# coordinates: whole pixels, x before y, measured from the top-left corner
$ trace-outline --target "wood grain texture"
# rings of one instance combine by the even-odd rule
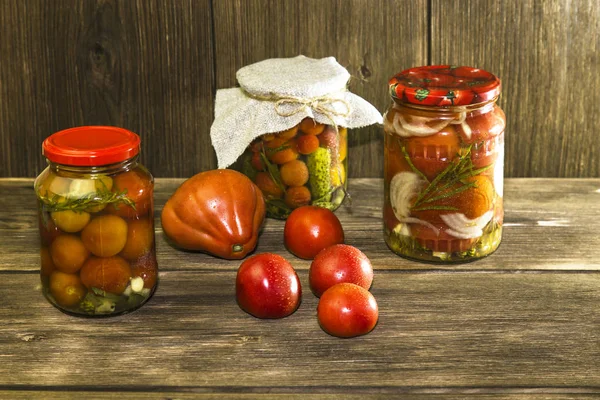
[[[441,266],[407,261],[390,253],[381,238],[382,181],[378,179],[352,179],[349,186],[354,198],[352,206],[338,211],[348,241],[368,254],[376,270],[372,291],[379,304],[380,322],[371,334],[346,341],[326,335],[319,327],[315,313],[318,302],[308,287],[309,261],[296,259],[285,250],[282,241],[283,221],[268,220],[256,252],[275,252],[289,259],[298,272],[304,291],[299,310],[283,320],[258,320],[242,312],[235,302],[235,275],[240,262],[216,259],[204,254],[178,251],[168,244],[159,228],[156,237],[161,280],[154,298],[134,313],[108,319],[85,319],[68,316],[53,308],[40,293],[37,227],[32,179],[0,179],[0,304],[0,397],[77,398],[76,394],[101,398],[272,398],[302,396],[327,399],[332,398],[482,399],[578,399],[600,394],[600,314],[596,308],[600,297],[600,264],[597,259],[600,179],[509,179],[506,183],[506,230],[502,247],[489,258],[465,265]],[[182,179],[157,179],[155,218]]]
[[[473,65],[496,73],[503,80],[503,95],[499,102],[507,114],[506,155],[506,176],[563,177],[600,177],[600,147],[597,142],[597,133],[600,129],[597,106],[600,102],[600,28],[600,4],[597,0],[557,1],[522,1],[500,2],[489,0],[479,1],[461,0],[450,3],[440,0],[432,0],[431,44],[432,64]]]
[[[370,102],[383,113],[390,104],[387,81],[394,73],[414,65],[427,64],[427,1],[420,0],[408,2],[399,0],[314,0],[292,1],[261,0],[214,1],[216,80],[217,89],[236,86],[235,73],[241,67],[268,58],[296,56],[300,54],[315,58],[333,56],[351,73],[350,90]],[[349,177],[380,177],[383,173],[383,130],[378,125],[351,131],[349,139]]]
[[[490,70],[502,78],[505,92],[499,102],[507,114],[506,177],[600,177],[600,148],[595,137],[600,128],[596,107],[600,100],[600,4],[595,0],[498,2],[487,0],[446,2],[442,0],[310,0],[288,1],[266,0],[94,0],[84,1],[4,0],[0,2],[0,155],[0,177],[36,176],[45,165],[40,153],[42,140],[57,130],[84,124],[112,124],[128,128],[142,135],[142,158],[145,165],[158,177],[188,177],[199,171],[217,167],[209,136],[215,89],[235,86],[235,71],[245,65],[271,57],[290,57],[301,53],[314,57],[334,56],[354,75],[349,88],[375,105],[382,113],[388,106],[387,79],[404,68],[431,63],[469,64]],[[373,126],[350,133],[350,177],[380,177],[382,172],[382,128]]]
[[[222,393],[213,392],[220,389],[212,389],[209,394],[205,388],[183,388],[179,391],[147,391],[142,388],[138,390],[121,391],[117,390],[105,390],[99,391],[92,388],[86,391],[78,390],[60,391],[27,389],[11,390],[0,390],[0,398],[9,398],[13,400],[40,398],[47,400],[59,399],[64,400],[76,400],[92,397],[100,400],[117,398],[131,400],[181,400],[194,399],[213,400],[262,399],[271,400],[280,398],[295,400],[309,399],[332,400],[338,399],[363,400],[389,399],[392,394],[394,399],[427,400],[457,400],[472,399],[495,400],[576,400],[589,399],[595,392],[590,390],[576,390],[580,393],[565,394],[547,393],[553,390],[546,388],[520,390],[526,394],[513,393],[516,391],[497,389],[497,394],[486,394],[476,389],[457,390],[447,389],[437,389],[431,390],[434,394],[417,393],[419,390],[424,393],[427,389],[409,390],[403,393],[399,391],[376,394],[363,393],[359,394],[343,393],[332,394],[322,389],[320,393],[308,393],[297,394],[291,393],[287,390],[277,390],[269,389],[268,393],[245,388],[245,393],[234,392],[226,388],[222,389]],[[574,390],[566,388],[565,392]],[[561,392],[560,389],[553,392]]]
[[[210,271],[169,271],[161,274],[159,287],[153,298],[139,310],[126,316],[107,319],[84,319],[66,316],[51,306],[39,293],[39,277],[33,273],[2,274],[0,325],[0,386],[9,387],[18,386],[123,389],[156,387],[167,392],[169,387],[214,390],[227,387],[237,392],[277,390],[310,393],[390,393],[408,391],[412,388],[472,388],[485,393],[487,388],[568,388],[591,389],[600,387],[600,334],[597,329],[600,319],[597,307],[600,296],[600,273],[569,274],[554,272],[541,274],[403,273],[399,271],[377,271],[371,291],[378,301],[380,313],[377,327],[368,335],[348,340],[328,336],[319,327],[315,313],[318,301],[309,291],[307,271],[298,271],[305,290],[300,308],[290,317],[280,320],[258,320],[241,311],[235,300],[235,270],[216,270]]]
[[[597,218],[600,213],[600,179],[507,179],[505,185],[505,225],[502,245],[493,255],[473,263],[453,265],[419,263],[401,258],[389,251],[383,239],[382,223],[383,181],[378,179],[351,179],[348,186],[353,199],[351,206],[345,203],[336,213],[344,226],[347,243],[360,247],[371,258],[377,270],[503,271],[507,272],[524,271],[561,270],[565,271],[600,270],[600,260],[596,254],[600,246],[600,223]],[[1,179],[0,184],[0,234],[3,238],[0,260],[0,271],[34,272],[39,270],[38,229],[32,179]],[[157,179],[155,193],[155,212],[159,263],[162,271],[227,269],[236,271],[238,264],[199,253],[178,251],[167,242],[160,228],[160,212],[164,204],[183,180],[179,179]],[[257,252],[272,252],[294,259],[294,267],[306,271],[311,263],[291,256],[283,247],[283,221],[268,219],[259,241]]]
[[[142,136],[142,159],[156,176],[188,176],[200,170],[211,168],[215,163],[214,152],[208,144],[208,127],[212,121],[213,68],[210,0],[178,0],[167,3],[157,0],[118,1],[114,0],[95,0],[82,2],[66,0],[49,1],[39,0],[24,1],[7,0],[0,2],[0,24],[3,28],[0,37],[0,118],[0,153],[4,156],[0,166],[0,176],[34,176],[45,167],[41,153],[41,144],[44,138],[61,129],[82,125],[116,125],[130,129]]]

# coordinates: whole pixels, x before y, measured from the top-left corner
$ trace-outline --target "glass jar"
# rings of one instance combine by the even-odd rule
[[[501,240],[503,217],[503,170],[505,115],[496,103],[501,87],[499,79],[488,72],[470,67],[429,66],[409,69],[394,76],[389,83],[393,103],[384,117],[384,237],[389,248],[397,254],[412,259],[435,262],[464,262],[487,256],[497,249]]]
[[[43,153],[49,165],[35,180],[34,188],[38,199],[39,223],[41,242],[41,277],[43,294],[54,306],[69,314],[91,316],[102,316],[122,314],[138,308],[150,298],[156,288],[158,275],[155,247],[153,208],[153,176],[139,161],[140,137],[130,131],[116,127],[86,126],[60,131],[48,137],[43,143]]]
[[[314,205],[334,210],[340,206],[344,199],[347,186],[346,172],[347,168],[347,129],[319,123],[310,118],[305,118],[297,125],[285,131],[260,136],[251,143],[242,156],[240,171],[250,178],[261,190],[265,198],[268,217],[284,219],[296,208],[307,205]]]

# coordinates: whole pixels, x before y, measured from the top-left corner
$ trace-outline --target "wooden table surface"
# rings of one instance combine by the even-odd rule
[[[283,246],[283,221],[268,220],[256,252],[274,252],[288,258],[297,270],[304,288],[302,303],[296,313],[282,320],[258,320],[243,312],[236,304],[234,292],[236,271],[241,262],[216,259],[204,254],[177,251],[165,242],[158,217],[165,202],[182,179],[158,179],[156,186],[157,241],[161,283],[150,302],[131,314],[113,318],[85,319],[65,315],[49,304],[40,293],[38,236],[32,179],[2,179],[0,187],[0,398],[132,398],[136,399],[241,398],[358,398],[461,399],[467,398],[548,399],[589,398],[600,391],[600,179],[508,179],[505,184],[505,227],[503,243],[495,254],[480,261],[458,265],[431,265],[406,260],[391,253],[383,242],[381,222],[382,181],[377,179],[351,179],[352,207],[342,207],[337,213],[345,229],[347,243],[361,248],[374,264],[375,279],[371,290],[380,305],[379,325],[369,335],[344,340],[324,334],[316,319],[317,299],[309,292],[307,274],[309,262],[295,258]]]

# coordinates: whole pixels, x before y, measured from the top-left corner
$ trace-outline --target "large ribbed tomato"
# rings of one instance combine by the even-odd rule
[[[166,203],[162,213],[162,224],[165,234],[179,247],[190,250],[202,251],[226,259],[242,259],[256,247],[259,232],[265,217],[265,203],[260,189],[246,176],[236,171],[227,169],[219,169],[198,173],[184,182]]]

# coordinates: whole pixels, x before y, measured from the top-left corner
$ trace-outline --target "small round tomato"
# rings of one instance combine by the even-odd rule
[[[288,250],[297,257],[305,259],[312,259],[322,250],[327,247],[344,242],[344,234],[341,223],[335,214],[331,211],[327,209],[315,206],[304,206],[296,209],[288,216],[284,228],[284,243]]]
[[[158,277],[158,270],[157,261],[154,253],[150,252],[138,259],[132,264],[131,269],[132,277],[141,277],[144,282],[144,288],[152,289],[156,285]]]
[[[138,220],[132,220],[128,222],[126,242],[120,253],[121,256],[129,260],[133,260],[144,255],[150,251],[154,243],[154,236],[153,221],[149,219],[142,219]]]
[[[465,121],[459,124],[455,125],[457,131],[462,139],[463,143],[470,144],[498,136],[504,131],[506,122],[504,113],[499,107],[495,106],[492,110],[476,111],[471,112],[467,114]]]
[[[325,125],[320,123],[318,123],[314,120],[310,118],[307,117],[300,122],[299,128],[303,133],[311,135],[317,135],[321,134],[324,130],[325,129]]]
[[[84,245],[81,239],[77,236],[69,234],[63,234],[55,239],[50,247],[50,253],[54,264],[57,270],[68,274],[76,273],[82,266],[89,256],[90,253]]]
[[[452,126],[448,125],[437,133],[429,136],[419,137],[411,137],[404,140],[406,150],[414,166],[426,176],[431,181],[440,173],[445,170],[452,160],[458,155],[460,148],[460,142],[459,137],[456,131]]]
[[[101,257],[109,257],[118,254],[126,245],[128,237],[128,225],[124,219],[115,215],[101,215],[91,220],[81,233],[81,238],[86,248],[95,255]]]
[[[80,211],[64,210],[64,211],[51,212],[51,217],[56,226],[63,231],[70,233],[80,232],[87,224],[90,220],[90,214],[84,211]]]
[[[152,199],[153,183],[150,179],[148,174],[138,170],[131,170],[124,173],[114,176],[112,192],[121,192],[126,191],[127,197],[135,203],[135,209],[128,205],[121,203],[112,204],[106,208],[111,213],[126,218],[137,218],[148,215],[152,207]]]
[[[366,334],[373,330],[378,320],[378,305],[373,295],[367,290],[360,286],[350,283],[340,283],[331,287],[323,293],[319,301],[317,309],[317,314],[320,325],[324,331],[331,335],[339,337],[353,337]]]
[[[58,304],[65,307],[72,306],[79,303],[84,298],[86,291],[78,275],[66,273],[59,271],[55,271],[50,275],[49,282],[49,286],[50,292]]]
[[[343,244],[337,244],[329,247],[319,252],[311,264],[309,271],[309,282],[311,289],[315,296],[320,297],[327,289],[336,284],[341,283],[352,283],[360,286],[368,290],[371,286],[373,279],[373,269],[370,261],[365,254],[355,247]]]
[[[312,153],[318,149],[320,143],[318,137],[313,135],[309,135],[303,134],[296,139],[298,152],[303,155],[307,155]]]
[[[94,287],[110,293],[117,294],[123,293],[129,283],[132,274],[130,266],[124,259],[118,256],[111,257],[92,257],[85,263],[80,272],[81,280],[84,285],[88,288]]]
[[[241,264],[238,270],[236,281],[236,299],[241,309],[258,318],[283,318],[293,313],[299,307],[301,296],[301,285],[297,274],[289,262],[279,255],[268,253],[251,256]]]

